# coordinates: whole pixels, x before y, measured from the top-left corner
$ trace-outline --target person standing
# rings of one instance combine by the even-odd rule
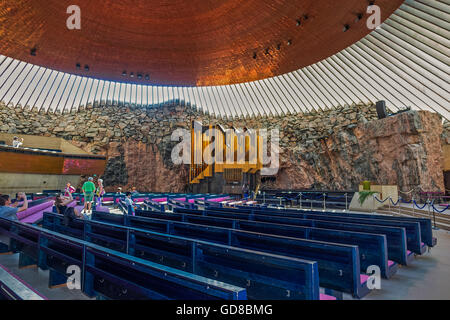
[[[130,215],[134,216],[135,214],[134,205],[133,201],[131,197],[132,197],[132,193],[131,192],[127,192],[126,195],[126,197],[124,201],[127,207],[127,211],[128,215]]]
[[[64,196],[67,197],[71,198],[72,200],[72,192],[73,194],[76,190],[71,184],[69,181],[66,185]]]
[[[96,190],[95,184],[93,182],[93,178],[89,177],[87,182],[83,183],[82,189],[84,196],[84,212],[87,213],[92,213],[92,204],[95,190]]]
[[[243,196],[244,199],[247,200],[249,195],[249,188],[247,183],[244,183],[242,190]]]
[[[103,185],[103,181],[102,179],[98,179],[98,182],[97,193],[96,193],[98,201],[97,201],[100,206],[102,204],[103,196],[105,193],[104,187]]]

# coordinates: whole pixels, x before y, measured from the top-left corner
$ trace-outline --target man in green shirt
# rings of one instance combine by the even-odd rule
[[[93,182],[93,178],[89,177],[87,182],[83,183],[82,189],[84,196],[84,212],[87,213],[90,211],[92,214],[92,204],[95,190],[96,190],[95,184]]]

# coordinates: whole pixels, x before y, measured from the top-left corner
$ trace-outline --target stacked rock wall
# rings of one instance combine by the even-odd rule
[[[386,119],[378,120],[374,106],[361,104],[339,108],[318,113],[288,115],[281,117],[257,117],[246,119],[218,119],[177,103],[170,103],[157,107],[145,108],[133,106],[88,106],[75,113],[56,114],[39,112],[20,108],[9,108],[0,102],[0,132],[61,137],[89,152],[106,155],[109,161],[103,177],[107,190],[115,190],[119,185],[127,189],[134,186],[143,191],[168,192],[184,192],[188,181],[188,166],[173,165],[170,155],[176,142],[171,142],[171,133],[178,128],[189,128],[192,120],[201,121],[205,124],[221,124],[226,127],[236,127],[280,129],[280,168],[277,176],[265,182],[263,187],[286,189],[303,189],[307,188],[341,190],[356,189],[361,180],[370,180],[376,183],[389,184],[398,184],[401,190],[406,191],[418,186],[427,190],[443,190],[442,157],[442,122],[439,115],[423,111],[411,111]]]

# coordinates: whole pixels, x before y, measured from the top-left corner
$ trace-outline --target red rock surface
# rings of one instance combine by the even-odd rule
[[[281,156],[281,169],[274,182],[265,184],[268,188],[290,189],[321,188],[334,190],[353,189],[363,180],[370,180],[375,184],[398,185],[400,191],[408,192],[413,189],[420,189],[424,191],[438,191],[444,189],[443,180],[441,137],[442,129],[441,118],[436,114],[425,111],[412,111],[384,119],[371,121],[366,123],[360,123],[352,130],[341,131],[330,135],[316,150],[309,150],[309,154],[314,152],[316,156],[312,165],[303,159],[305,155],[289,150]]]

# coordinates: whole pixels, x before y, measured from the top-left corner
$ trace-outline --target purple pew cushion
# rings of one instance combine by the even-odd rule
[[[20,221],[43,210],[50,210],[52,209],[48,209],[53,206],[54,202],[53,200],[46,202],[27,209],[24,211],[18,213],[17,216]]]
[[[229,200],[229,197],[223,197],[219,198],[210,199],[207,201],[214,202],[221,202],[227,200]]]
[[[321,293],[320,296],[320,300],[337,300],[336,297],[324,294]]]
[[[363,286],[367,281],[369,277],[368,275],[361,274],[360,277],[360,281]]]
[[[195,199],[191,199],[187,201],[190,203],[194,203],[196,199],[197,200],[206,200],[203,198],[197,198]]]
[[[21,222],[31,224],[33,224],[37,222],[43,218],[43,216],[44,212],[48,212],[51,210],[47,209],[44,209],[42,210],[24,218],[21,220],[19,221]]]
[[[108,207],[101,206],[97,206],[96,208],[97,209],[95,210],[99,212],[110,213],[110,211]]]

